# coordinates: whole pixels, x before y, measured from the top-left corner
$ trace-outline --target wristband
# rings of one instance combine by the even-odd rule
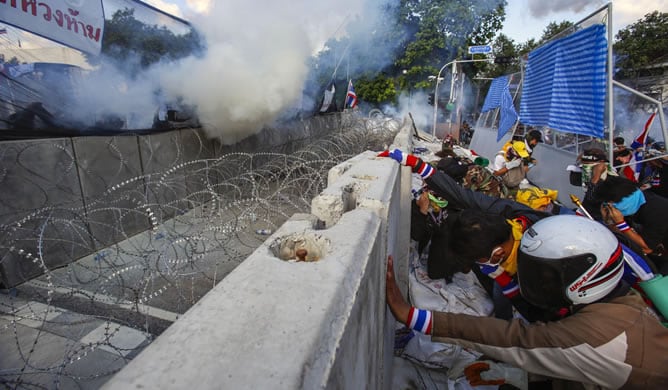
[[[432,328],[432,311],[418,309],[414,307],[411,307],[406,325],[410,328],[418,331],[427,335],[431,334]]]
[[[416,159],[411,166],[413,167],[413,172],[417,173],[418,174],[423,178],[421,179],[426,179],[430,177],[435,171],[433,167],[430,164],[426,163],[420,159]]]
[[[625,220],[620,221],[622,222],[615,223],[616,228],[621,232],[624,232],[630,230],[631,228],[626,222]]]

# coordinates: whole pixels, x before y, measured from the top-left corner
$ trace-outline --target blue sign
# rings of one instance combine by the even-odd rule
[[[487,45],[482,45],[478,46],[469,46],[468,49],[468,53],[471,54],[486,54],[491,53],[492,49],[491,46]]]

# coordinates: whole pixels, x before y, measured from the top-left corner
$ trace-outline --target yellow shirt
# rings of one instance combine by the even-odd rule
[[[503,261],[502,266],[507,273],[512,276],[516,275],[517,269],[517,259],[520,242],[522,236],[524,231],[524,226],[522,222],[514,220],[509,219],[506,221],[510,224],[514,241],[512,250],[509,256]]]

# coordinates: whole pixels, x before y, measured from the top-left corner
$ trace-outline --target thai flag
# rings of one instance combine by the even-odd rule
[[[631,145],[632,150],[633,149],[637,149],[645,146],[649,130],[654,119],[656,115],[656,112],[650,116],[645,125],[643,130],[634,140]]]
[[[358,101],[353,85],[352,80],[349,80],[349,82],[347,94],[345,103],[345,107],[355,108],[358,102]]]

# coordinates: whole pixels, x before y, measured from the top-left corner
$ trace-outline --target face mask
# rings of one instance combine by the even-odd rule
[[[430,193],[428,195],[430,201],[436,206],[440,209],[444,208],[446,207],[448,203],[447,200],[442,199],[437,197]]]
[[[622,214],[623,216],[627,216],[635,214],[639,209],[646,201],[644,195],[640,189],[623,198],[618,202],[613,204]]]

